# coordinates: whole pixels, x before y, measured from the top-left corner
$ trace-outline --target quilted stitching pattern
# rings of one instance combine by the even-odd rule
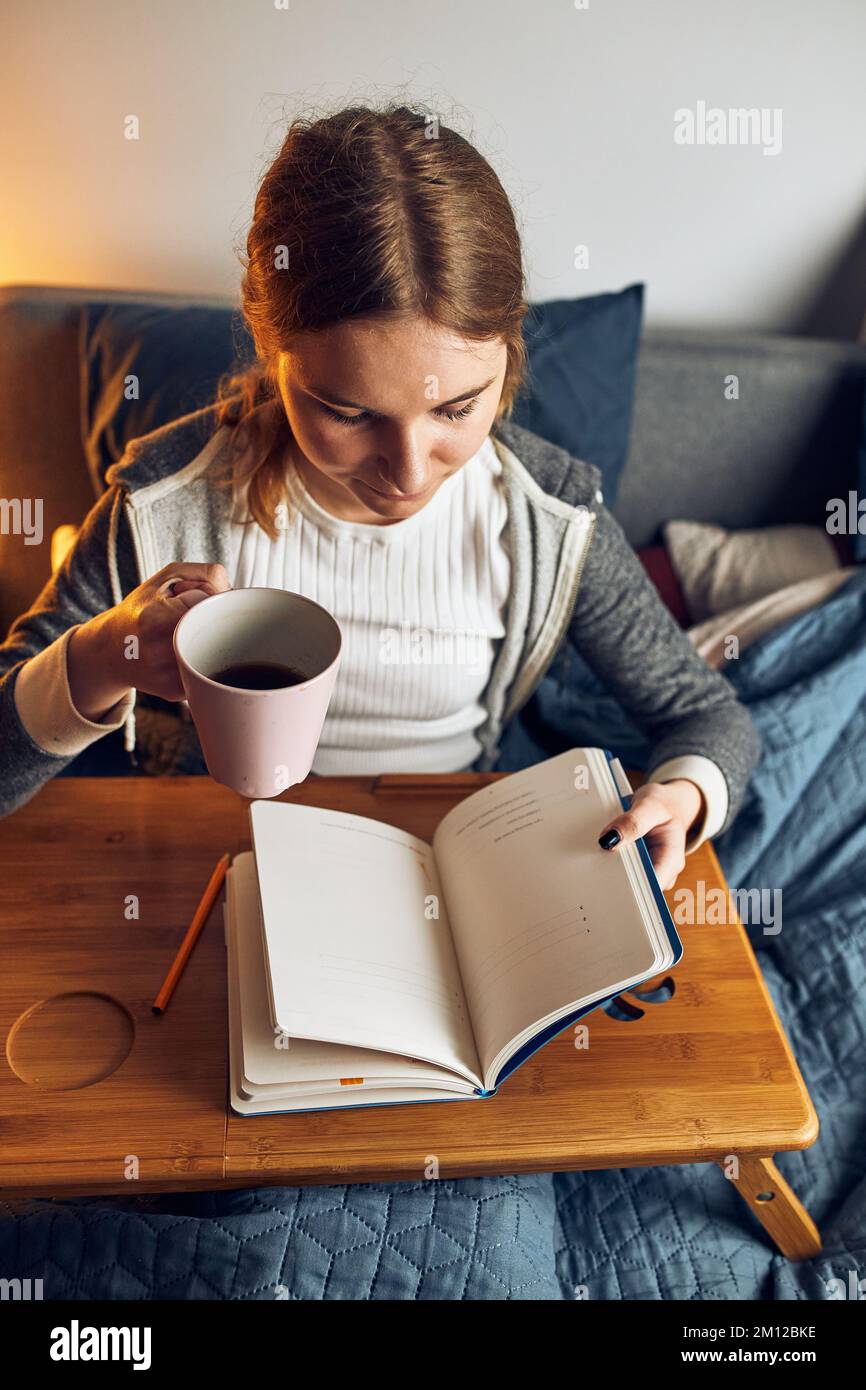
[[[267,1188],[171,1196],[100,1198],[59,1201],[48,1199],[0,1204],[0,1266],[9,1276],[43,1278],[46,1299],[435,1299],[464,1300],[559,1298],[553,1259],[554,1202],[551,1174],[393,1184],[367,1184],[312,1188]]]

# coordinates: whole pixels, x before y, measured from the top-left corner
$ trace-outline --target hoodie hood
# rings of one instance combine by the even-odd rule
[[[210,405],[159,427],[147,434],[129,441],[121,458],[106,470],[106,482],[108,486],[117,485],[133,493],[181,470],[204,449],[217,427],[217,405]]]

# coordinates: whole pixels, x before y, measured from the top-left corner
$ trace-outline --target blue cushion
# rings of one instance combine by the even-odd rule
[[[600,468],[607,506],[614,504],[628,449],[645,286],[636,283],[622,291],[576,299],[563,299],[532,306],[523,326],[529,354],[529,395],[516,404],[512,418],[539,436]]]
[[[228,306],[185,304],[143,305],[120,301],[115,303],[92,302],[83,309],[79,333],[83,443],[93,481],[104,488],[106,468],[121,458],[128,442],[213,401],[220,376],[235,364],[253,357],[254,348],[239,311]],[[131,374],[138,378],[138,399],[127,399],[126,380]]]
[[[118,303],[92,302],[83,311],[80,335],[83,443],[94,482],[103,486],[106,469],[121,457],[128,442],[212,401],[219,376],[234,364],[252,359],[254,347],[238,310],[217,306]],[[612,505],[628,447],[644,288],[639,283],[620,292],[532,305],[523,326],[529,355],[529,398],[521,397],[514,410],[513,420],[602,469],[605,500]],[[139,399],[126,400],[124,384],[130,374],[139,378]]]

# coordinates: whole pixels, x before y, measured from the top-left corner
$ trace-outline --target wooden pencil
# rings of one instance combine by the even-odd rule
[[[221,887],[230,863],[231,855],[227,852],[221,858],[215,867],[182,942],[160,990],[152,1006],[152,1011],[158,1015],[164,1012],[212,908]]]

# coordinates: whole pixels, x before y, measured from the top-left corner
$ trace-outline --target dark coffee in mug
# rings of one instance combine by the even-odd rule
[[[283,688],[301,683],[311,679],[308,674],[296,667],[282,663],[245,661],[231,664],[210,675],[210,679],[231,687],[243,689],[260,690]]]

